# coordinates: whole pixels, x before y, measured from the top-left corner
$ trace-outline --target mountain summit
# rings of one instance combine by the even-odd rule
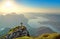
[[[11,39],[21,37],[26,36],[30,36],[28,31],[27,30],[27,29],[24,25],[23,27],[23,23],[21,23],[21,26],[18,26],[10,30],[8,34],[4,37],[6,37],[6,39]]]

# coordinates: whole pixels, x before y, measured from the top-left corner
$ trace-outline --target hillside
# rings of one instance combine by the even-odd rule
[[[31,35],[33,36],[37,36],[41,35],[45,33],[51,33],[49,34],[54,33],[56,32],[54,31],[48,27],[38,27],[40,28],[33,29],[32,33],[33,32],[35,32]]]
[[[38,37],[34,37],[30,36],[30,35],[26,27],[21,25],[22,26],[18,26],[14,28],[10,29],[10,30],[7,34],[7,35],[0,37],[0,39],[60,39],[60,34],[53,32],[54,33],[49,33],[47,32],[46,34],[46,32],[42,34],[39,34],[39,32],[38,32],[39,36]],[[45,31],[45,28],[41,28],[44,29]],[[36,32],[35,34],[37,34]],[[47,29],[48,29],[48,28],[47,27]],[[40,30],[40,32],[41,32],[41,31]],[[33,32],[32,31],[32,33],[33,33]]]
[[[59,39],[60,37],[59,38],[60,34],[54,32],[54,31],[47,27],[41,27],[37,29],[36,29],[31,33],[35,33],[33,35],[35,34],[35,37],[31,36],[29,32],[25,26],[24,26],[22,22],[21,25],[13,28],[9,30],[9,32],[5,35],[1,37],[0,38],[1,39],[54,39],[58,38]],[[35,31],[37,32],[34,32]],[[38,36],[37,37],[37,35],[38,35]]]
[[[15,38],[13,39],[60,39],[60,34],[54,33],[50,34],[46,33],[47,34],[42,34],[41,36],[35,37],[29,37],[27,36]]]

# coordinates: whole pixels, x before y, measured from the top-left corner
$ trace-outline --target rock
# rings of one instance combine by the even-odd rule
[[[26,36],[30,36],[28,30],[27,32],[27,28],[24,26],[20,26],[16,27],[13,29],[9,31],[14,31],[6,35],[6,39],[11,39],[21,37]]]

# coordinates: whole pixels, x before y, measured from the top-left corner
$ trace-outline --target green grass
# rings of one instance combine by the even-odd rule
[[[16,39],[33,39],[33,37],[24,36],[24,37],[13,38]]]
[[[46,33],[48,34],[43,34],[37,37],[34,37],[36,38],[26,36],[22,37],[14,38],[15,39],[56,39],[56,37],[60,36],[60,34],[54,33],[50,34]]]

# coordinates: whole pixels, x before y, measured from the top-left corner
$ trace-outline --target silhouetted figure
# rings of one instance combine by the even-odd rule
[[[23,26],[23,23],[21,21],[21,26]]]

